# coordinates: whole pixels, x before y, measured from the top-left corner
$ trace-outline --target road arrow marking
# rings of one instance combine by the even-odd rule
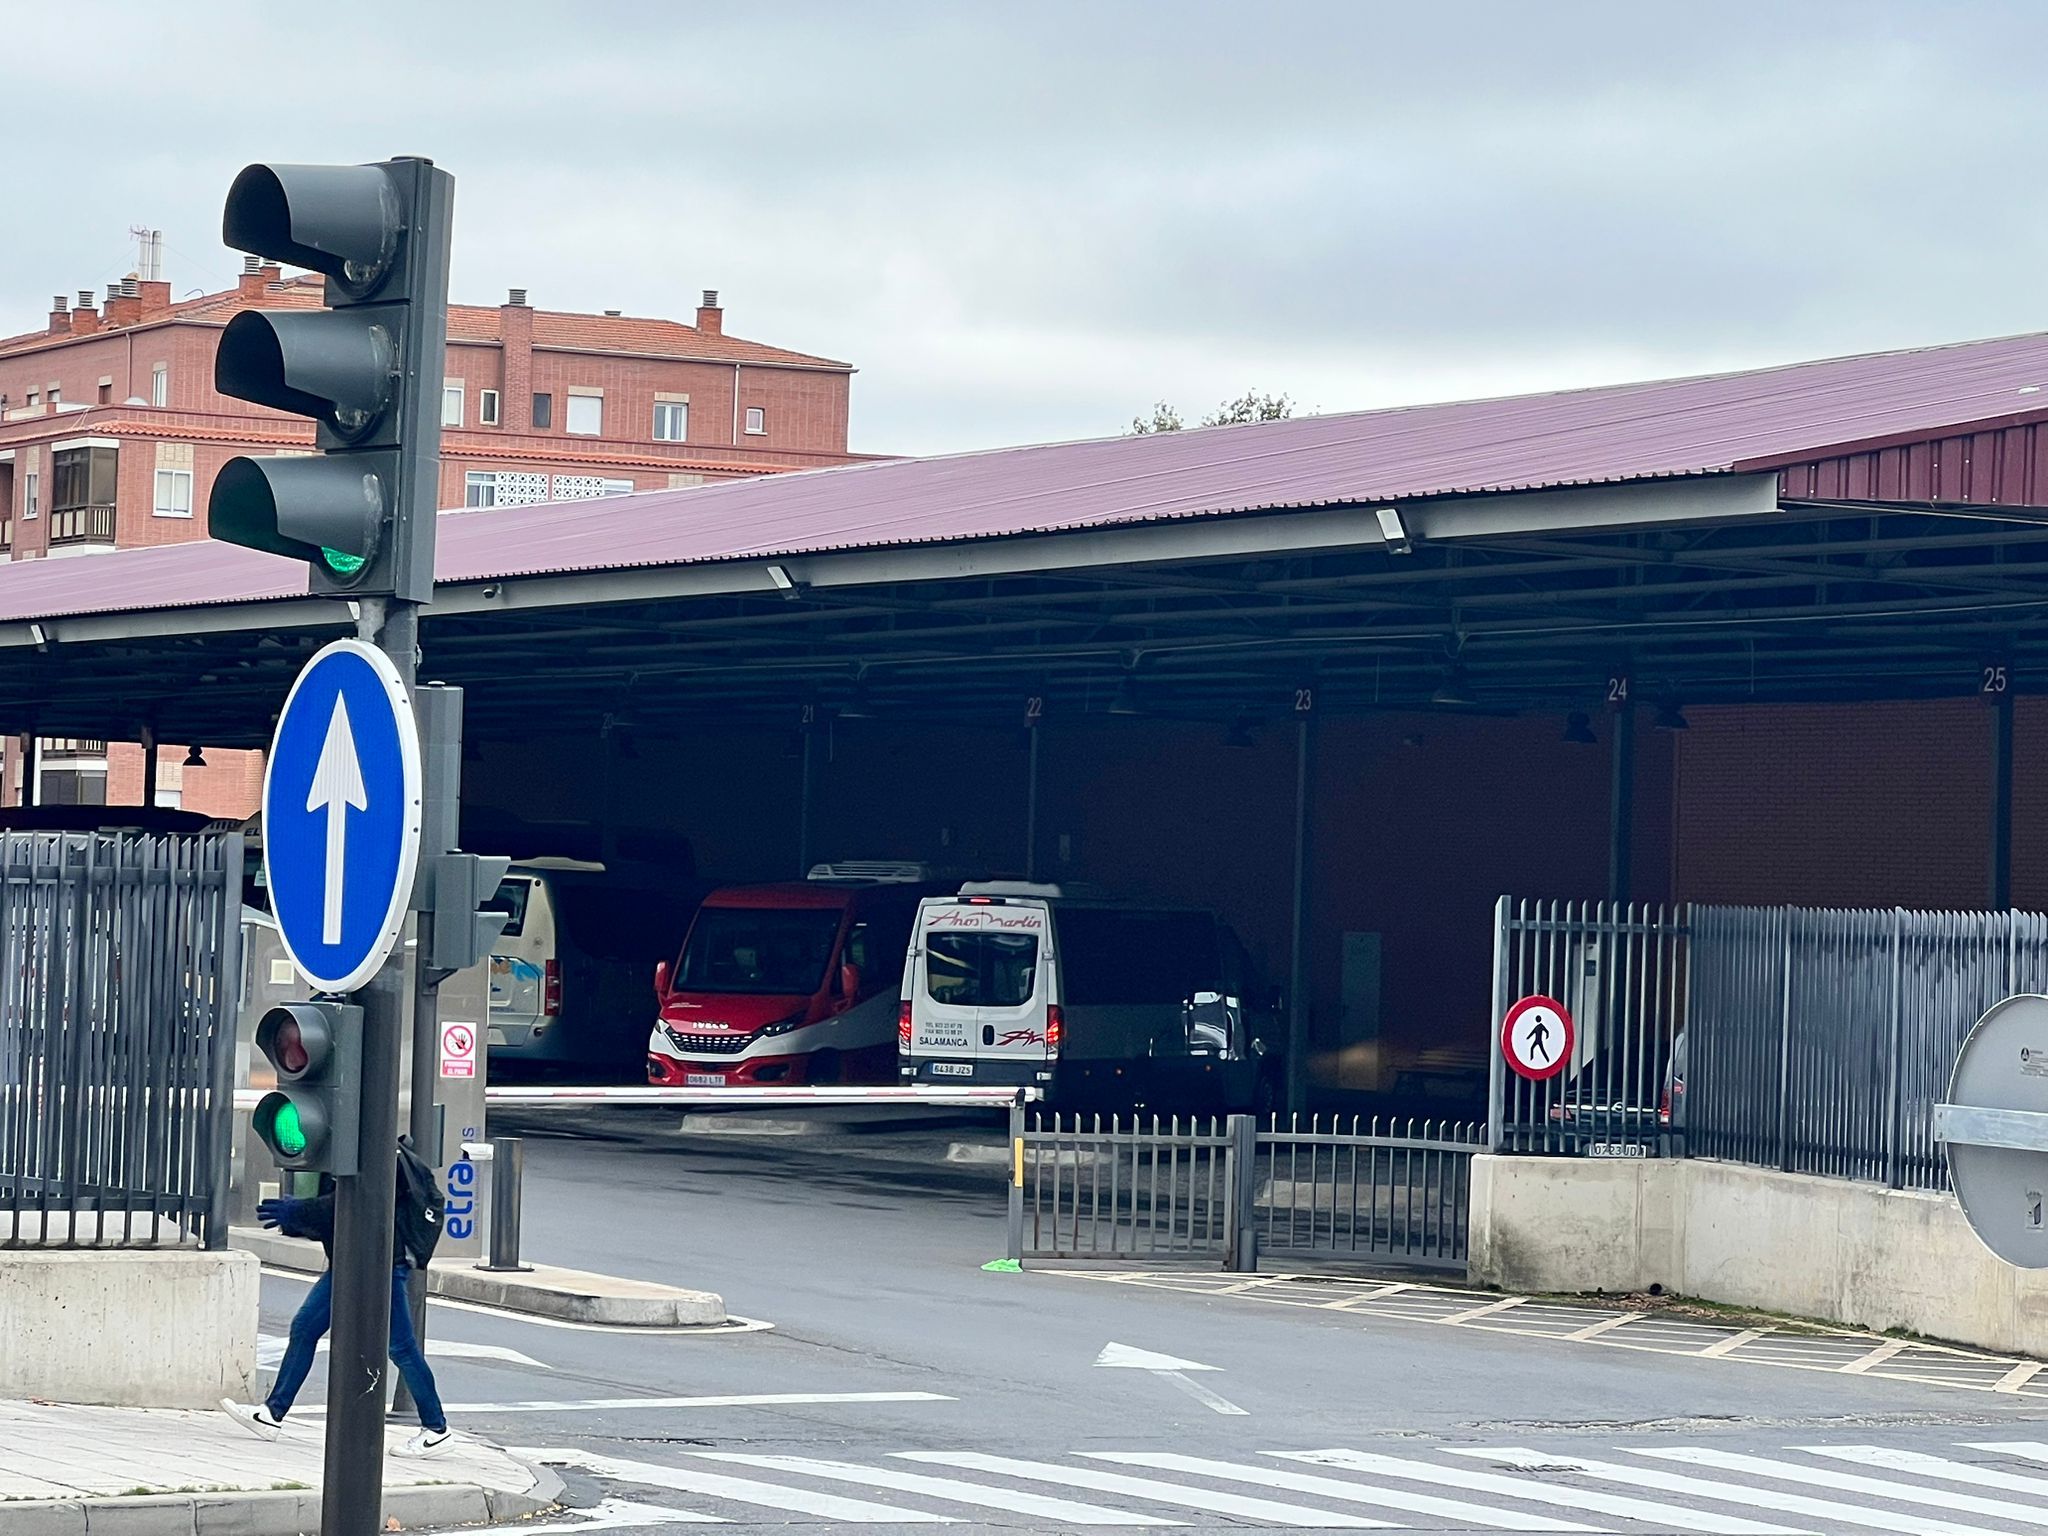
[[[1143,1370],[1170,1382],[1216,1413],[1230,1415],[1247,1415],[1248,1411],[1191,1380],[1185,1373],[1217,1371],[1221,1368],[1111,1342],[1106,1345],[1094,1363],[1098,1367]]]
[[[540,1370],[553,1370],[553,1367],[522,1352],[506,1346],[429,1338],[424,1344],[425,1352],[432,1357],[495,1361]],[[284,1336],[262,1335],[258,1339],[257,1360],[259,1367],[274,1368],[281,1362],[290,1341]],[[329,1340],[322,1339],[317,1346],[318,1352],[327,1353]]]
[[[368,810],[367,795],[344,697],[338,693],[306,801],[307,812],[326,811],[324,898],[322,943],[333,946],[341,943],[346,843],[346,809]]]

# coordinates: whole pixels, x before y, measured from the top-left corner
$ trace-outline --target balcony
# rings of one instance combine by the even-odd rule
[[[52,548],[88,545],[113,546],[115,542],[116,510],[114,504],[88,504],[68,507],[52,507],[49,516],[49,543]]]

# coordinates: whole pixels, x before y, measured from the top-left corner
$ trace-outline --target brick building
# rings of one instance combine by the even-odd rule
[[[497,307],[450,304],[444,385],[441,506],[470,508],[568,501],[846,463],[851,365],[727,335],[716,292],[705,291],[693,322],[540,310],[517,288]],[[319,308],[323,280],[247,259],[237,288],[174,302],[145,239],[143,267],[153,275],[54,298],[43,328],[0,340],[0,561],[83,555],[202,538],[212,478],[235,455],[311,452],[311,423],[222,395],[213,388],[213,354],[228,320],[243,307]],[[33,753],[13,739],[0,749],[0,804],[18,804],[32,763],[44,801],[125,803],[140,793],[140,748],[116,743],[51,740]],[[215,814],[243,814],[261,774],[227,753],[192,764],[186,746],[160,748],[159,801]]]

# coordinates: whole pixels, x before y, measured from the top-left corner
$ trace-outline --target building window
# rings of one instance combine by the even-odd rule
[[[47,393],[48,402],[53,408],[61,403],[62,397],[61,383],[54,382],[49,385]]]
[[[500,422],[500,396],[498,390],[480,390],[479,403],[479,424],[486,426],[498,426]]]
[[[469,471],[465,476],[465,506],[469,508],[487,508],[497,505],[497,475],[492,472]]]
[[[23,515],[25,520],[38,518],[40,512],[39,489],[40,477],[38,472],[27,471],[24,478],[24,508]]]
[[[750,435],[765,435],[765,409],[760,407],[748,407],[745,413],[745,434]]]
[[[189,518],[192,514],[192,471],[177,469],[160,469],[155,472],[155,486],[153,514],[158,517],[172,517]]]
[[[552,422],[552,396],[548,393],[537,393],[532,396],[531,424],[533,428],[540,430],[550,429]]]
[[[110,544],[114,543],[118,450],[110,446],[89,446],[54,451],[51,458],[52,498],[49,533],[49,544]]]
[[[657,402],[654,407],[653,436],[656,441],[685,442],[687,434],[688,407],[686,403],[674,402]]]
[[[31,388],[26,391],[25,402],[27,409],[34,410],[40,408],[41,398],[39,389]]]
[[[110,404],[112,399],[112,388],[110,383],[101,383],[97,389],[97,404]]]
[[[160,408],[167,406],[168,400],[168,373],[167,364],[158,363],[152,370],[150,402],[152,406]]]
[[[598,395],[570,394],[567,401],[566,431],[572,435],[602,435],[603,398]]]
[[[462,427],[464,420],[464,390],[462,384],[444,385],[441,421],[444,427]]]

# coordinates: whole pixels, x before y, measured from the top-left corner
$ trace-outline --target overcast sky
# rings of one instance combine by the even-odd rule
[[[1005,0],[1001,3],[414,0],[406,4],[5,4],[12,174],[0,232],[0,334],[35,327],[55,292],[102,286],[134,266],[131,223],[164,230],[173,291],[227,286],[240,261],[219,244],[221,195],[244,162],[431,155],[458,178],[454,298],[490,304],[523,285],[539,306],[689,318],[700,288],[720,289],[732,333],[855,362],[853,446],[921,453],[1115,432],[1159,398],[1193,416],[1252,386],[1324,411],[1617,380],[2048,328],[2048,197],[2042,187],[2048,5],[2037,3],[1408,3]]]

